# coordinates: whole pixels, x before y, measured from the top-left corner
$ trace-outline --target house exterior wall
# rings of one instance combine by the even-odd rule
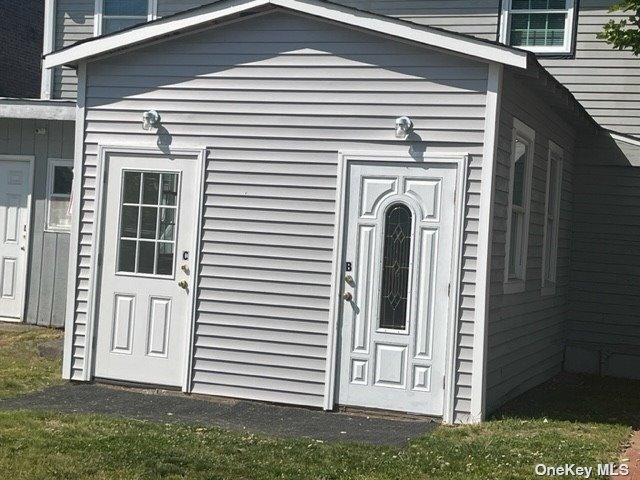
[[[576,134],[574,128],[552,111],[544,100],[514,77],[512,69],[505,69],[501,105],[495,188],[487,351],[487,412],[561,371],[564,345],[564,324],[568,309],[568,284],[570,251],[571,207],[573,199],[573,177]],[[513,121],[515,117],[535,130],[534,161],[533,167],[526,281],[525,292],[505,294],[503,289],[511,152]],[[564,152],[558,248],[557,283],[555,295],[541,295],[541,275],[548,150],[549,139],[559,145]]]
[[[401,43],[296,15],[274,13],[223,27],[99,61],[87,66],[85,141],[78,263],[78,274],[71,378],[82,379],[85,375],[86,316],[91,245],[94,233],[95,180],[98,143],[136,146],[156,146],[158,141],[168,148],[209,147],[206,176],[192,380],[193,392],[319,406],[323,405],[335,219],[338,152],[348,150],[409,151],[407,143],[394,139],[394,118],[410,114],[422,141],[413,145],[413,152],[467,152],[471,155],[465,211],[459,328],[457,334],[456,419],[464,419],[470,411],[476,280],[475,275],[488,65]],[[161,113],[165,130],[160,139],[140,128],[140,113],[151,105]]]
[[[581,161],[575,173],[575,194],[570,287],[570,311],[567,326],[568,341],[565,364],[565,370],[633,378],[640,378],[640,336],[638,330],[638,307],[640,303],[640,263],[638,257],[638,237],[640,230],[637,219],[640,211],[640,173],[639,169],[640,147],[616,143],[603,135],[595,142],[578,152]],[[629,158],[636,159],[635,163],[630,163]]]
[[[73,122],[8,119],[0,119],[0,155],[23,155],[34,156],[34,176],[30,230],[31,234],[27,272],[27,287],[26,322],[32,324],[60,327],[64,326],[68,253],[69,249],[69,234],[63,233],[45,232],[46,190],[49,158],[73,159],[74,131]],[[46,129],[46,134],[42,135],[36,134],[36,129]]]
[[[618,0],[579,0],[578,4],[577,31],[575,55],[556,57],[539,57],[540,63],[562,82],[586,108],[593,117],[604,127],[627,134],[640,135],[640,87],[636,84],[640,74],[640,62],[627,51],[615,51],[603,41],[597,39],[596,35],[610,18],[624,18],[624,15],[613,15],[607,11]],[[500,0],[335,0],[336,3],[377,13],[495,41],[499,40]],[[60,48],[93,35],[93,16],[95,0],[58,0],[56,48]],[[56,70],[54,81],[54,98],[74,98],[76,94],[76,80],[75,71],[64,67]],[[205,0],[158,0],[158,16],[166,16],[213,2]]]

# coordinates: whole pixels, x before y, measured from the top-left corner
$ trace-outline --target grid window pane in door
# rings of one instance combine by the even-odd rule
[[[178,173],[128,171],[124,171],[122,182],[122,199],[120,211],[119,244],[117,268],[118,272],[164,275],[172,276],[175,263],[175,228],[177,219]]]
[[[402,204],[396,204],[389,207],[385,217],[384,233],[381,296],[379,328],[387,329],[402,330],[406,329],[409,285],[410,256],[412,241],[412,214],[408,207]]]

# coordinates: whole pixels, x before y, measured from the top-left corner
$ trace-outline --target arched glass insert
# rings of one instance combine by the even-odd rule
[[[390,206],[385,216],[382,274],[381,297],[381,304],[379,322],[379,328],[389,329],[404,330],[406,326],[409,283],[409,276],[410,256],[412,240],[412,213],[406,205],[398,203]]]

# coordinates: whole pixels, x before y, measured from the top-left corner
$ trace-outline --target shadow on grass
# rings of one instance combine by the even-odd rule
[[[561,374],[507,403],[491,415],[492,419],[511,418],[524,418],[529,419],[544,418],[548,419],[625,425],[630,426],[635,430],[640,429],[640,380],[634,380],[592,375]]]

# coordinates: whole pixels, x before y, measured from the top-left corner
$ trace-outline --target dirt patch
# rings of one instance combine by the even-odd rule
[[[629,469],[627,476],[622,474],[625,472],[616,471],[616,475],[612,476],[611,479],[616,479],[623,478],[629,480],[640,480],[640,431],[634,431],[627,449],[619,463],[628,465]]]

